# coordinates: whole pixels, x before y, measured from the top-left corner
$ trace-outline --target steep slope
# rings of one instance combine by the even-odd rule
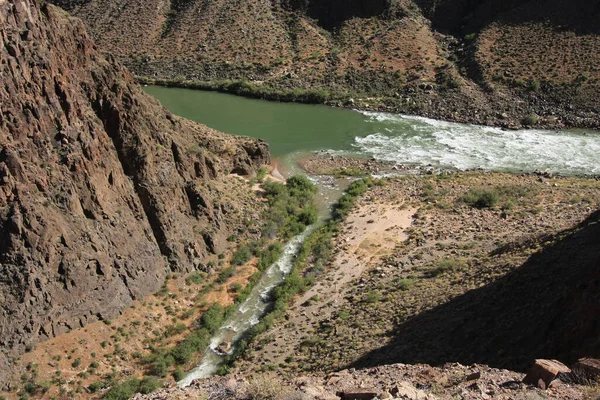
[[[129,73],[112,59],[101,56],[87,36],[82,22],[63,11],[40,0],[0,0],[0,115],[0,317],[0,379],[7,370],[5,355],[14,356],[30,344],[118,313],[132,301],[158,289],[168,271],[190,271],[202,267],[207,254],[221,252],[227,236],[240,224],[243,216],[226,195],[219,201],[218,181],[231,173],[253,174],[256,167],[270,161],[265,143],[246,138],[228,136],[174,116],[138,88]]]
[[[296,89],[328,89],[332,100],[355,98],[348,105],[371,109],[409,112],[446,119],[514,127],[526,125],[599,127],[597,101],[600,94],[600,37],[597,26],[600,2],[579,0],[568,4],[557,0],[480,0],[382,0],[372,1],[252,0],[241,3],[235,0],[138,1],[53,0],[83,19],[102,49],[116,56],[138,75],[148,78],[210,82],[227,79],[244,80],[275,90]]]

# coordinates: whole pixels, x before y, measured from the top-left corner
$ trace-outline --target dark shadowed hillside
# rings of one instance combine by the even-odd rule
[[[459,362],[466,365],[476,363],[514,370],[526,370],[536,358],[558,359],[572,364],[582,357],[600,357],[600,254],[600,212],[596,212],[577,227],[559,234],[557,241],[529,258],[524,264],[504,277],[482,288],[473,290],[442,305],[408,320],[395,328],[389,345],[370,353],[351,366],[359,368],[399,362],[412,364],[423,363],[442,365],[447,362]],[[508,247],[500,251],[513,251]]]

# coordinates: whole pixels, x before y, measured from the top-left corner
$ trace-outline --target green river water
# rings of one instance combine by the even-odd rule
[[[593,131],[576,130],[548,131],[531,129],[518,131],[508,131],[497,128],[454,123],[404,115],[370,112],[361,112],[324,106],[272,102],[244,98],[226,94],[185,89],[157,87],[144,87],[145,91],[157,98],[175,114],[200,122],[223,132],[260,138],[269,143],[272,155],[289,164],[297,154],[318,150],[327,150],[337,154],[358,155],[396,163],[456,169],[480,169],[500,171],[529,171],[540,170],[563,174],[600,174],[600,133]]]

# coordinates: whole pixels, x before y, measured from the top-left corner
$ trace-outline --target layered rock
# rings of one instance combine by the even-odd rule
[[[101,56],[86,34],[83,23],[60,9],[37,0],[0,0],[0,175],[0,348],[4,355],[14,355],[36,341],[46,339],[96,320],[114,316],[132,301],[158,289],[169,271],[190,271],[200,266],[205,256],[219,247],[231,230],[232,209],[213,198],[211,185],[230,173],[253,174],[258,165],[270,162],[266,143],[247,138],[229,136],[174,116],[138,88],[130,74],[110,57]]]

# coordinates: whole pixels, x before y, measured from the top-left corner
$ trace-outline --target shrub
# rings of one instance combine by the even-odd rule
[[[89,388],[90,392],[95,393],[104,388],[105,386],[104,382],[100,381],[96,381],[89,385],[88,390]]]
[[[538,122],[538,116],[535,114],[531,114],[527,116],[522,120],[522,124],[526,126],[532,126],[537,124]]]
[[[240,266],[244,264],[250,260],[252,255],[248,246],[244,245],[243,245],[233,254],[231,262],[232,265]],[[224,281],[218,280],[222,283]]]
[[[530,80],[528,84],[526,89],[529,91],[533,91],[536,92],[540,90],[540,82],[536,80]]]
[[[193,273],[185,279],[185,281],[186,285],[190,286],[192,284],[200,284],[203,280],[203,275],[199,273]]]
[[[156,390],[162,386],[161,382],[155,377],[151,376],[145,376],[139,384],[138,390],[136,390],[140,393],[144,394],[148,394]]]
[[[439,261],[435,264],[434,268],[427,272],[427,277],[436,277],[441,275],[447,272],[455,270],[460,268],[463,266],[463,262],[461,260],[453,259],[444,259]]]
[[[173,373],[173,377],[175,381],[179,381],[183,379],[186,375],[181,368],[177,367]]]
[[[138,378],[132,378],[120,383],[114,384],[105,396],[104,399],[111,400],[127,400],[137,393],[148,394],[156,390],[162,386],[161,382],[155,377],[150,376],[142,378],[141,382]]]
[[[282,394],[283,390],[281,383],[277,381],[273,378],[265,375],[260,375],[250,381],[248,385],[248,392],[250,400],[275,400],[280,398]]]
[[[214,303],[203,315],[201,318],[201,321],[204,327],[210,332],[214,332],[219,329],[224,319],[224,309],[219,303]]]
[[[111,389],[107,393],[104,397],[105,400],[127,400],[135,394],[138,390],[140,383],[139,379],[133,378],[123,382],[113,385]]]
[[[263,167],[262,167],[258,170],[256,178],[258,182],[262,182],[265,178],[267,174],[267,169]]]
[[[499,195],[497,191],[492,189],[471,189],[458,200],[472,207],[482,209],[487,208],[491,208],[497,204],[499,200]]]
[[[168,375],[169,368],[172,363],[168,357],[158,356],[154,361],[151,366],[150,371],[153,375],[160,377],[164,377]]]
[[[400,279],[396,281],[396,286],[397,286],[399,290],[405,291],[409,289],[410,287],[414,285],[414,281],[411,279]]]
[[[365,298],[365,301],[368,303],[375,303],[380,301],[381,299],[381,293],[377,291],[372,291],[368,292]]]

